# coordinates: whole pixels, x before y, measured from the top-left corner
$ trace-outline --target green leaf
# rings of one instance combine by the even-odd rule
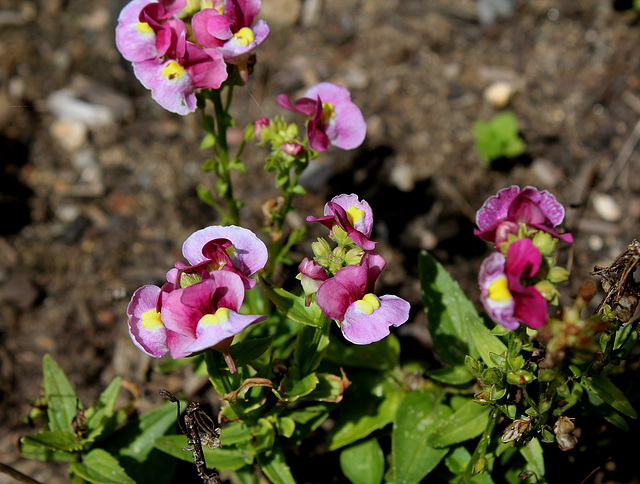
[[[301,378],[298,370],[295,366],[282,380],[278,389],[273,389],[274,394],[281,400],[287,402],[292,402],[312,392],[318,384],[319,380],[315,373],[311,373]]]
[[[629,425],[625,419],[608,404],[596,393],[588,387],[586,387],[586,391],[588,406],[592,407],[594,412],[599,414],[606,420],[622,430],[628,432],[630,429]]]
[[[340,465],[344,474],[352,484],[377,484],[381,483],[384,475],[384,454],[376,438],[370,439],[356,443],[344,449],[340,454]]]
[[[53,450],[49,448],[42,447],[39,442],[37,445],[29,443],[27,436],[20,439],[20,453],[23,458],[30,459],[35,459],[43,461],[49,461],[53,460],[67,462],[75,461],[77,454],[69,452]]]
[[[200,200],[207,204],[211,206],[215,206],[216,202],[210,190],[200,183],[196,188],[197,195]]]
[[[293,434],[286,443],[288,448],[298,445],[302,440],[321,425],[329,416],[331,406],[328,404],[319,404],[291,411],[288,415],[295,423],[295,428]]]
[[[425,443],[437,427],[437,423],[446,419],[453,413],[450,408],[440,403],[441,395],[427,390],[417,390],[406,395],[399,407],[395,418],[392,435],[392,458],[396,484],[403,484],[418,483],[435,468],[447,453],[449,449],[437,449]]]
[[[296,424],[294,420],[286,416],[275,419],[275,423],[278,434],[288,438],[292,436],[295,431]]]
[[[471,400],[467,400],[467,402],[460,407],[451,415],[446,419],[439,421],[438,425],[435,427],[427,440],[427,444],[437,448],[445,447],[472,439],[482,434],[487,424],[491,407],[479,405]]]
[[[214,449],[210,449],[206,446],[202,447],[206,462],[209,469],[214,467],[221,471],[235,471],[253,462],[253,457],[246,452],[233,447],[226,446]],[[193,462],[193,453],[183,449],[187,444],[187,437],[183,435],[170,435],[159,437],[153,440],[153,444],[156,448],[164,453],[188,462]]]
[[[398,408],[405,394],[403,390],[390,374],[362,372],[354,376],[353,381],[354,391],[349,393],[340,404],[340,412],[328,439],[329,450],[335,450],[366,437],[375,430],[383,428],[394,420]]]
[[[161,406],[148,412],[129,422],[110,436],[102,445],[108,451],[118,459],[128,474],[137,482],[168,482],[166,477],[171,475],[175,461],[166,458],[160,451],[154,450],[154,439],[163,435],[176,424],[177,412],[176,403],[164,402]],[[180,401],[183,409],[187,402]]]
[[[442,368],[434,370],[430,370],[426,371],[426,375],[432,379],[446,384],[455,385],[463,385],[472,381],[474,377],[467,368],[466,366],[456,366],[448,368]]]
[[[86,481],[99,484],[136,484],[136,481],[130,478],[115,458],[106,451],[99,448],[92,450],[84,456],[81,463],[74,462],[70,464],[70,472],[80,477]]]
[[[270,347],[273,341],[273,336],[266,337],[249,339],[232,345],[230,349],[230,353],[235,362],[237,368],[247,365],[265,353]]]
[[[293,321],[318,328],[322,327],[324,318],[322,311],[318,305],[313,303],[307,308],[303,297],[296,296],[283,289],[273,286],[260,276],[260,281],[267,297],[272,301],[275,306]]]
[[[506,352],[507,348],[505,344],[496,336],[491,334],[491,332],[484,324],[482,319],[475,313],[465,313],[465,319],[466,327],[476,348],[485,364],[489,366],[500,366],[495,364],[495,359],[492,355],[500,355]]]
[[[534,472],[539,479],[545,475],[545,465],[544,461],[543,450],[539,440],[534,437],[527,445],[520,448],[520,452],[527,462],[527,469]]]
[[[617,387],[606,377],[602,373],[589,378],[583,377],[581,380],[581,384],[599,396],[603,400],[612,407],[623,414],[631,418],[636,419],[637,417],[637,413],[626,397],[624,393]]]
[[[202,140],[200,145],[200,149],[207,149],[213,147],[216,143],[217,142],[216,137],[213,133],[210,132],[206,134]]]
[[[108,420],[113,416],[116,400],[120,390],[121,378],[116,376],[102,393],[96,402],[85,412],[86,422],[85,424],[88,430],[88,434],[85,440],[93,440],[102,433]]]
[[[452,366],[459,366],[464,364],[465,356],[470,354],[473,358],[478,358],[478,353],[472,342],[467,325],[467,314],[471,315],[471,319],[478,318],[476,310],[472,303],[461,290],[457,282],[453,280],[445,268],[428,253],[424,251],[419,254],[419,267],[423,304],[429,320],[429,329],[439,357],[446,363]]]
[[[59,430],[53,431],[43,430],[38,433],[26,436],[20,440],[24,444],[55,451],[71,452],[71,453],[80,451],[83,447],[83,444],[75,439],[73,433]]]
[[[366,345],[355,345],[351,344],[347,345],[337,340],[332,341],[327,350],[325,357],[326,360],[334,362],[341,366],[370,369],[375,370],[390,370],[395,368],[399,365],[400,351],[400,343],[395,335],[391,334],[389,336],[377,342]]]
[[[294,351],[294,358],[295,364],[300,370],[300,374],[305,375],[313,371],[318,367],[324,356],[329,345],[329,334],[331,325],[331,321],[323,318],[321,321],[322,327],[317,328],[305,325],[297,335]]]
[[[45,354],[43,358],[43,372],[44,376],[42,385],[47,401],[47,412],[50,430],[55,431],[64,431],[73,432],[71,423],[76,414],[79,402],[75,392],[64,372],[57,364],[50,354]]]
[[[257,458],[260,468],[271,484],[297,484],[294,478],[283,454],[281,451],[273,451],[258,455]]]

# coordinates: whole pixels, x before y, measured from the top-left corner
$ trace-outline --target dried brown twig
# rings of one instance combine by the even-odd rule
[[[220,430],[209,416],[202,410],[198,402],[192,402],[188,405],[183,418],[181,418],[180,403],[170,392],[160,387],[159,394],[165,399],[177,404],[177,409],[178,415],[177,420],[181,430],[188,438],[187,446],[184,449],[192,452],[194,462],[197,468],[198,474],[202,481],[208,484],[221,484],[220,476],[215,468],[210,470],[207,468],[202,448],[202,444],[206,445],[211,449],[221,447],[220,436]]]

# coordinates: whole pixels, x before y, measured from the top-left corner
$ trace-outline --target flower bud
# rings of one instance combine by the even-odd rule
[[[509,384],[521,386],[526,384],[532,382],[535,378],[533,374],[525,370],[517,370],[515,371],[511,371],[507,373],[506,379]]]
[[[339,245],[344,246],[353,245],[353,241],[349,238],[347,232],[336,224],[333,224],[332,230],[333,240]]]
[[[288,142],[287,143],[283,143],[280,147],[281,151],[292,156],[297,156],[301,152],[303,148],[301,144]]]
[[[549,256],[553,254],[556,248],[557,244],[557,239],[550,235],[549,233],[538,230],[535,234],[532,240],[534,245],[540,252],[544,256]]]
[[[361,261],[365,251],[358,247],[356,247],[347,251],[344,257],[344,262],[345,260],[346,265],[359,265]]]
[[[502,373],[499,369],[495,368],[487,368],[482,372],[482,376],[481,378],[483,386],[493,385],[502,381]]]
[[[568,278],[569,272],[565,268],[557,266],[553,266],[548,272],[547,279],[553,283],[558,283],[566,281]]]
[[[547,301],[554,302],[558,296],[558,292],[554,285],[548,281],[545,280],[537,282],[534,286]]]
[[[522,435],[528,428],[533,418],[527,416],[527,417],[520,418],[512,422],[505,430],[501,439],[503,443],[507,443],[519,439]]]
[[[270,125],[270,121],[268,118],[264,117],[260,117],[255,121],[254,126],[254,132],[256,137],[259,141],[263,141],[263,138],[260,133],[263,128],[265,127],[269,127]]]
[[[328,242],[322,238],[318,237],[317,242],[314,242],[311,244],[312,250],[316,258],[327,257],[331,254],[331,248]]]

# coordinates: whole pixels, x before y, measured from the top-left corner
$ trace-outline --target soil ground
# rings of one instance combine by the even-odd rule
[[[606,265],[636,237],[640,211],[640,160],[635,148],[640,135],[640,14],[620,3],[603,0],[515,1],[514,12],[492,22],[481,22],[472,0],[263,0],[263,16],[271,25],[272,35],[260,51],[251,83],[236,91],[233,111],[239,130],[257,117],[285,114],[274,102],[280,92],[296,96],[318,81],[327,80],[347,86],[368,120],[368,135],[363,147],[351,152],[328,151],[310,168],[305,180],[309,193],[297,201],[298,214],[289,221],[297,227],[307,214],[319,215],[330,196],[353,192],[369,201],[376,215],[375,240],[388,265],[378,285],[383,293],[393,291],[413,304],[412,320],[399,331],[410,356],[431,359],[427,319],[421,308],[417,268],[417,252],[427,249],[444,263],[471,297],[477,301],[476,271],[490,248],[472,236],[475,212],[486,198],[509,184],[530,185],[551,191],[568,208],[564,227],[575,235],[574,248],[561,250],[560,261],[573,267],[567,299],[597,263]],[[18,437],[32,431],[23,421],[40,389],[42,355],[50,352],[68,374],[82,401],[91,402],[114,376],[120,375],[141,390],[140,411],[158,406],[157,386],[184,391],[188,398],[210,398],[205,380],[188,373],[164,375],[152,371],[152,361],[133,346],[127,333],[125,309],[132,291],[143,284],[159,283],[180,254],[181,242],[196,229],[216,223],[216,214],[195,196],[195,187],[204,180],[199,168],[208,155],[198,149],[202,134],[196,114],[183,117],[163,111],[136,79],[114,46],[114,26],[124,0],[0,0],[0,460],[46,483],[66,482],[65,466],[21,460],[15,448]],[[474,121],[488,119],[504,108],[514,111],[527,146],[526,155],[492,169],[480,162],[471,132]],[[237,195],[247,203],[242,215],[247,227],[260,228],[262,203],[278,194],[261,166],[266,152],[258,146],[246,152],[247,175],[236,178]],[[508,93],[504,106],[497,104],[485,90],[501,80]],[[296,258],[310,253],[307,242],[296,247]]]

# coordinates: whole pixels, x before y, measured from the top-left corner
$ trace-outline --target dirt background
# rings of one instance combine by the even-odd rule
[[[370,202],[376,216],[374,236],[389,265],[379,283],[380,293],[394,292],[413,303],[412,321],[400,329],[405,356],[429,358],[428,322],[421,309],[417,267],[417,252],[426,248],[447,266],[472,298],[477,299],[476,272],[489,247],[472,236],[475,212],[486,198],[511,183],[548,189],[568,208],[565,227],[575,235],[573,250],[562,249],[560,259],[574,268],[566,297],[586,278],[593,265],[610,263],[636,236],[640,210],[640,162],[634,149],[640,136],[640,16],[624,3],[604,0],[516,1],[514,11],[491,22],[478,15],[478,5],[470,0],[263,0],[263,15],[273,32],[260,52],[251,83],[235,92],[233,113],[240,129],[257,117],[285,114],[274,102],[279,93],[298,95],[315,82],[329,80],[347,86],[368,120],[368,136],[362,148],[349,152],[329,151],[310,167],[304,181],[310,194],[300,198],[290,226],[300,226],[307,214],[319,215],[328,197],[353,191]],[[22,421],[39,391],[42,355],[50,352],[68,374],[82,401],[89,405],[112,378],[118,374],[141,389],[140,411],[159,405],[157,386],[184,391],[189,398],[213,398],[204,378],[183,372],[164,376],[152,370],[154,362],[135,348],[127,335],[125,311],[131,293],[142,284],[161,283],[165,272],[180,256],[181,243],[192,231],[217,222],[216,214],[196,198],[195,186],[214,183],[198,170],[208,155],[197,148],[202,135],[197,114],[182,117],[163,111],[136,79],[114,46],[114,28],[123,0],[0,1],[0,460],[46,483],[66,482],[66,466],[21,460],[16,450],[17,438],[33,430]],[[490,169],[480,162],[472,140],[472,122],[489,118],[502,109],[513,109],[529,149],[519,160]],[[237,194],[247,203],[242,213],[245,226],[258,230],[262,221],[260,205],[277,194],[261,166],[266,151],[252,146],[246,153],[247,175],[236,179]],[[502,80],[504,106],[486,90]],[[308,243],[298,246],[295,255],[298,259],[309,253]]]

